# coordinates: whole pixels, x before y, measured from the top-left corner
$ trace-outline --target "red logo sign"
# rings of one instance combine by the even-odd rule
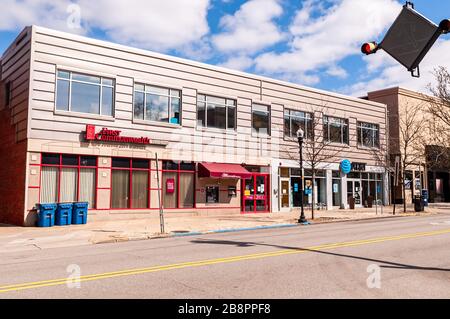
[[[120,135],[121,131],[117,130],[111,130],[107,128],[102,128],[99,133],[95,133],[95,125],[91,125],[87,124],[86,127],[86,133],[85,137],[87,141],[94,141],[92,140],[105,141],[122,143],[145,144],[150,144],[150,139],[146,137],[128,137]]]
[[[93,125],[86,125],[86,140],[94,140],[95,138],[95,126]]]
[[[174,193],[175,189],[175,180],[172,178],[170,178],[166,180],[166,193],[170,193],[170,194]]]

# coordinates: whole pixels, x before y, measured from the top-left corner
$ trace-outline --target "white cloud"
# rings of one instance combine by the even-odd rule
[[[209,31],[207,16],[209,5],[209,0],[172,0],[168,1],[152,0],[143,1],[139,0],[116,1],[102,0],[78,0],[74,1],[64,0],[57,1],[51,0],[25,0],[21,1],[3,0],[0,15],[0,30],[15,30],[20,29],[27,25],[35,24],[70,32],[85,33],[92,29],[99,29],[105,32],[110,39],[117,42],[155,50],[165,50],[179,48],[201,40]],[[71,2],[79,5],[81,9],[81,19],[82,29],[71,29],[66,25],[69,14],[66,9]]]
[[[327,74],[329,75],[343,79],[348,77],[348,74],[346,70],[336,65],[331,65],[326,71]]]
[[[364,96],[368,92],[390,87],[394,87],[398,86],[425,93],[430,93],[427,88],[428,84],[433,84],[435,81],[432,71],[439,66],[443,66],[450,69],[450,61],[448,58],[448,52],[450,52],[450,40],[439,40],[431,49],[420,65],[421,78],[413,78],[406,68],[396,62],[383,51],[378,51],[376,54],[368,56],[368,60],[382,53],[386,56],[381,60],[388,59],[392,60],[382,68],[378,74],[372,74],[372,79],[365,79],[350,86],[344,87],[340,90],[342,93],[349,94],[356,96]],[[369,69],[372,66],[370,62],[366,65]]]
[[[238,52],[254,53],[262,49],[272,45],[282,40],[284,36],[273,20],[278,17],[283,13],[283,9],[278,0],[250,0],[242,5],[239,10],[232,15],[226,15],[220,19],[220,25],[225,31],[212,37],[212,41],[217,48],[223,52]]]
[[[252,67],[254,62],[253,63],[253,59],[247,56],[243,55],[239,56],[234,56],[229,58],[225,63],[221,64],[221,66],[232,69],[239,70],[243,71]]]
[[[2,0],[0,14],[0,30],[10,30],[17,31],[29,25],[36,24],[64,31],[75,32],[83,32],[83,30],[75,29],[70,29],[67,24],[67,20],[69,16],[67,9],[71,2],[68,0],[53,1],[49,0],[24,0],[20,1],[14,0]]]
[[[332,72],[340,69],[333,69],[339,61],[351,55],[360,54],[360,47],[363,42],[374,40],[393,22],[401,9],[401,5],[396,0],[348,0],[336,1],[328,1],[332,6],[321,15],[313,15],[315,11],[323,12],[324,1],[306,1],[302,9],[297,12],[290,29],[293,39],[290,44],[290,50],[282,53],[268,52],[256,58],[256,69],[262,72],[272,74],[281,74],[316,73],[324,68],[339,76],[343,76],[343,72]]]

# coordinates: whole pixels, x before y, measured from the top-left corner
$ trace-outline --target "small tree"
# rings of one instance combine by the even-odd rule
[[[450,156],[450,73],[446,68],[441,66],[435,69],[433,73],[436,81],[434,87],[429,83],[428,88],[432,95],[432,96],[426,96],[427,104],[426,112],[430,115],[427,122],[429,138],[427,152],[427,161],[430,167],[447,167]]]
[[[315,193],[315,185],[317,173],[320,167],[324,169],[327,165],[321,167],[321,164],[329,163],[338,158],[338,156],[345,147],[345,145],[333,143],[331,140],[326,138],[323,123],[323,115],[332,115],[330,110],[326,105],[326,103],[322,103],[322,105],[318,108],[311,105],[307,107],[306,111],[313,115],[309,122],[309,127],[305,127],[304,130],[310,133],[305,136],[303,146],[303,159],[307,167],[311,170],[312,176],[312,212],[312,219],[314,219],[315,199],[314,201]],[[294,148],[292,148],[288,152],[290,158],[298,160],[298,147],[296,147],[294,152]],[[302,201],[304,195],[302,193]]]
[[[418,163],[424,156],[425,152],[424,128],[425,130],[426,119],[423,112],[423,104],[412,104],[407,101],[399,112],[399,127],[400,137],[399,141],[401,153],[401,162],[402,184],[403,200],[404,212],[406,212],[406,186],[405,188],[406,172],[407,168]]]
[[[427,111],[446,125],[447,129],[447,134],[450,134],[450,132],[448,132],[448,128],[450,128],[450,74],[446,68],[441,66],[435,69],[433,73],[435,77],[436,82],[435,86],[429,85],[428,87],[435,98],[428,98],[428,106]]]

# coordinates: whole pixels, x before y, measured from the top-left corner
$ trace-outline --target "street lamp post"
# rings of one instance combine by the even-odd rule
[[[298,218],[298,223],[307,223],[307,221],[304,214],[304,188],[303,183],[304,185],[303,165],[303,156],[302,151],[304,135],[304,131],[300,128],[297,132],[298,141],[299,145],[300,165],[301,177],[300,189],[301,195],[301,214],[299,220]]]

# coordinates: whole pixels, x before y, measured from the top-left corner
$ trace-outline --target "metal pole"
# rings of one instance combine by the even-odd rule
[[[376,206],[375,204],[376,208],[376,215],[378,215],[378,182],[376,177],[375,180],[375,200]],[[377,176],[376,174],[375,176]]]
[[[301,185],[300,189],[301,195],[301,212],[300,219],[297,221],[300,223],[306,223],[307,221],[304,214],[304,189],[303,182],[304,184],[303,164],[303,157],[302,153],[303,137],[298,136],[299,148],[300,161],[301,179]]]
[[[156,158],[156,162],[157,180],[158,197],[158,201],[160,213],[160,224],[161,234],[163,234],[165,233],[164,224],[164,214],[163,207],[161,203],[161,189],[160,185],[159,168],[158,154],[157,153],[155,154]]]

